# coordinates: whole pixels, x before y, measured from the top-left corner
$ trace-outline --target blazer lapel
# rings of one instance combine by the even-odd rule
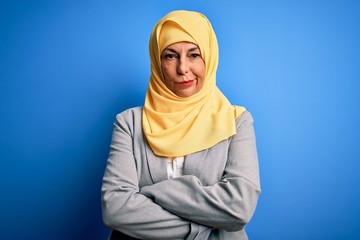
[[[202,151],[193,153],[186,156],[184,167],[184,175],[193,175],[199,178],[200,178],[202,170],[203,162],[204,158],[205,159],[208,152],[208,150],[207,149]]]
[[[155,183],[160,182],[167,179],[167,162],[166,158],[162,157],[156,156],[151,149],[145,139],[145,141],[144,142],[147,160],[148,168],[150,172],[150,176],[154,184]]]
[[[161,157],[154,154],[147,142],[144,138],[144,142],[148,168],[150,172],[150,176],[154,184],[162,181],[168,179],[167,172],[167,161],[165,157]],[[204,159],[205,159],[208,152],[208,150],[204,150],[202,151],[190,154],[185,157],[184,170],[184,175],[193,175],[201,179],[201,176]]]

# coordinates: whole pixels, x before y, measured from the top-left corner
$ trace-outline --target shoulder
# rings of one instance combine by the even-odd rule
[[[121,112],[116,115],[115,123],[113,123],[117,126],[127,126],[130,128],[135,128],[139,126],[141,126],[142,113],[143,107],[141,106],[137,106],[139,107],[135,107],[127,109]]]
[[[135,117],[141,117],[143,108],[142,106],[137,106],[139,107],[135,107],[127,109],[117,114],[116,117],[117,120],[124,119],[130,119]]]
[[[245,110],[247,111],[244,111],[241,115],[237,117],[236,121],[236,125],[237,127],[238,128],[245,124],[253,124],[254,120],[252,115],[249,111]]]

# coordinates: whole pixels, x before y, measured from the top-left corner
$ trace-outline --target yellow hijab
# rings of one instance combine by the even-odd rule
[[[183,156],[209,148],[223,140],[228,138],[236,133],[235,119],[245,111],[245,108],[231,105],[227,99],[216,86],[216,73],[218,62],[218,45],[216,37],[211,25],[207,18],[202,13],[181,10],[171,12],[162,18],[155,26],[151,34],[149,45],[151,64],[151,75],[143,110],[142,123],[145,136],[151,148],[156,155],[168,157],[174,157]],[[171,44],[184,41],[194,43],[200,48],[201,56],[205,63],[205,80],[201,89],[198,93],[186,98],[177,96],[165,86],[161,69],[161,62],[160,57],[164,48]]]

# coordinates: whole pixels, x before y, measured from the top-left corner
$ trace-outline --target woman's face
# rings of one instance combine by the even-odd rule
[[[200,91],[203,85],[205,78],[205,64],[201,56],[200,50],[197,45],[189,42],[180,42],[169,45],[163,51],[161,55],[161,67],[164,78],[164,82],[167,87],[179,97],[189,97]]]

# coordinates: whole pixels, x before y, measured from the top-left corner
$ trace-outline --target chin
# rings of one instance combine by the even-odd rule
[[[193,95],[197,93],[192,91],[193,92],[187,92],[181,91],[183,92],[179,92],[179,93],[175,95],[179,95],[177,96],[185,98],[193,96]]]

